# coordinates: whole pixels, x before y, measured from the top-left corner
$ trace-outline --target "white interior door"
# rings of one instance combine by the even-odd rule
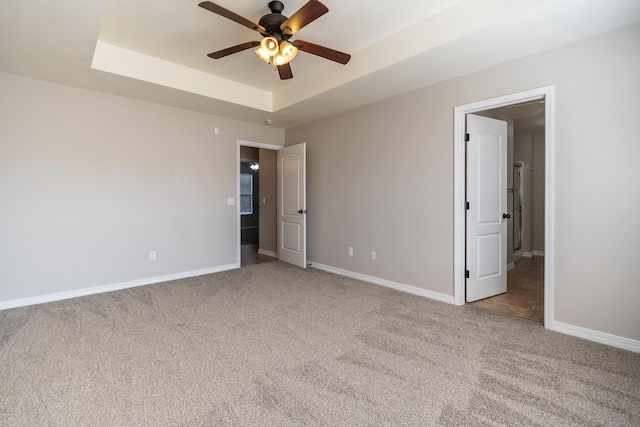
[[[306,143],[302,143],[277,150],[278,151],[278,259],[306,269]]]
[[[467,232],[466,255],[467,274],[466,285],[466,301],[470,302],[507,292],[506,268],[507,260],[507,179],[507,123],[499,120],[468,114],[466,123],[468,136],[467,149],[467,197],[468,205],[466,225]]]

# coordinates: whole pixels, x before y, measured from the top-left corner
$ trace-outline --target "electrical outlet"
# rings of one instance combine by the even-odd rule
[[[375,261],[376,259],[376,252],[372,250],[370,253],[370,259]]]
[[[348,254],[349,256],[353,256],[353,249],[352,247],[348,247]]]
[[[156,259],[156,251],[150,251],[149,256],[150,261],[155,261]]]

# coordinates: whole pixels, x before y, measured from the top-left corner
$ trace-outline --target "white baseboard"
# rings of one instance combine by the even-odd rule
[[[239,268],[239,264],[230,264],[221,266],[184,272],[179,273],[136,280],[107,285],[98,286],[68,291],[59,292],[32,297],[23,298],[4,301],[0,301],[0,310],[8,309],[38,304],[68,299],[120,290],[141,286],[186,278],[191,277],[214,273]]]
[[[509,271],[515,268],[515,264],[516,263],[512,262],[507,265],[507,271]]]
[[[277,253],[275,252],[270,251],[263,249],[259,249],[258,252],[260,254],[272,257],[277,258]]]
[[[525,257],[530,258],[534,256],[545,256],[545,252],[544,251],[534,250],[535,251],[527,252],[522,252],[522,256]]]
[[[640,353],[640,341],[617,336],[610,334],[584,328],[556,321],[552,321],[552,325],[549,329],[553,331],[585,339],[599,343],[626,350],[638,353]]]
[[[417,287],[362,274],[350,271],[317,263],[312,261],[308,261],[308,265],[314,268],[340,275],[387,287],[412,294],[451,304],[455,303],[453,296],[427,290]]]

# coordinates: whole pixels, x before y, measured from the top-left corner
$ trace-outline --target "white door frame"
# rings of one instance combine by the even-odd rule
[[[241,160],[240,153],[240,147],[242,146],[266,149],[278,151],[280,149],[285,147],[283,146],[251,141],[237,139],[236,177],[236,182],[237,186],[236,193],[236,202],[237,212],[236,216],[237,220],[237,241],[236,248],[237,246],[236,268],[241,268],[241,226],[240,203],[240,164]]]
[[[555,242],[555,206],[554,202],[555,172],[554,109],[555,111],[554,85],[543,87],[480,101],[455,107],[454,112],[454,304],[460,306],[465,305],[465,255],[466,251],[465,232],[465,205],[466,181],[465,177],[466,159],[465,151],[466,114],[512,105],[544,98],[545,102],[545,252],[544,275],[544,324],[546,328],[551,328],[553,323],[554,266],[555,258],[554,250]]]

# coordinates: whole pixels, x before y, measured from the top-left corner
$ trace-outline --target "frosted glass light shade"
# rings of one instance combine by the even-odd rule
[[[285,58],[286,62],[288,62],[294,58],[297,54],[298,50],[295,46],[288,42],[284,41],[280,44],[280,54]]]
[[[297,48],[290,43],[285,41],[281,41],[280,46],[279,52],[273,59],[274,65],[282,65],[286,64],[292,60],[296,56],[297,52]]]
[[[265,52],[260,48],[258,48],[255,52],[262,60],[269,64],[271,63],[270,59],[272,58]]]
[[[278,53],[279,49],[278,41],[273,37],[269,36],[270,37],[266,37],[261,41],[261,45],[260,49],[269,56],[274,56]]]
[[[279,44],[276,38],[270,36],[268,37],[264,37],[259,47],[255,52],[262,60],[270,64],[277,66],[286,64],[292,60],[297,55],[298,49],[290,43],[286,41],[281,41]]]

